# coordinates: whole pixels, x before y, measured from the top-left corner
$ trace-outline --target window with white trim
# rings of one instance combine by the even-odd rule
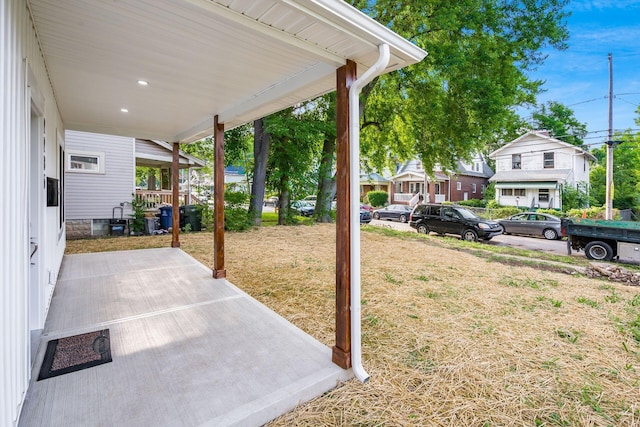
[[[67,150],[66,157],[66,171],[80,173],[101,174],[105,174],[104,161],[105,153],[99,152],[90,152],[73,150]]]
[[[539,189],[538,192],[538,198],[539,202],[549,202],[549,189]]]
[[[461,182],[459,181],[457,182],[456,183],[456,190],[460,191],[461,189]]]
[[[526,196],[526,189],[514,189],[513,192],[514,192],[514,196],[517,196],[522,197]]]
[[[554,168],[554,153],[552,152],[546,152],[548,153],[543,153],[543,165],[545,169],[548,168]]]
[[[512,196],[513,194],[513,189],[509,188],[504,188],[502,189],[501,190],[501,196]]]
[[[473,183],[471,184],[472,188],[472,193],[476,193],[477,189],[477,187],[476,183]]]
[[[512,169],[521,169],[521,155],[519,154],[513,154],[512,157]]]

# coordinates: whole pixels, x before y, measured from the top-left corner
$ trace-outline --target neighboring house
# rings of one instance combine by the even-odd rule
[[[490,158],[496,160],[496,173],[490,181],[495,182],[496,192],[496,200],[502,205],[562,209],[562,187],[567,186],[586,191],[589,187],[590,163],[596,160],[594,156],[579,147],[567,143],[549,136],[548,131],[530,131],[490,154]]]
[[[481,199],[488,183],[488,179],[492,176],[493,172],[484,159],[482,155],[478,154],[474,156],[470,163],[459,161],[455,172],[448,172],[437,166],[432,172],[428,173],[423,169],[421,161],[416,159],[405,162],[398,169],[395,176],[391,177],[391,203],[408,203],[416,192],[423,194],[425,202],[441,203],[446,201],[454,202],[472,199]]]
[[[162,196],[166,201],[171,192],[171,172],[172,150],[171,143],[76,131],[65,131],[66,143],[64,177],[64,190],[66,233],[68,238],[76,238],[108,234],[110,219],[130,218],[132,197],[136,192],[136,165],[160,169],[160,182],[153,180],[153,185],[145,191],[138,191],[140,197],[161,201]],[[180,151],[179,163],[181,168],[202,167],[204,162]]]
[[[365,197],[368,192],[373,191],[384,191],[390,194],[391,190],[391,181],[388,179],[377,173],[370,173],[366,174],[360,174],[360,189],[361,199]]]
[[[241,166],[235,166],[231,165],[224,168],[224,181],[225,189],[233,191],[241,191],[247,193],[251,192],[252,179],[249,177],[245,168]],[[192,180],[195,184],[195,189],[198,193],[200,197],[207,198],[212,197],[214,184],[212,174],[204,174],[200,171],[195,171],[191,174]]]

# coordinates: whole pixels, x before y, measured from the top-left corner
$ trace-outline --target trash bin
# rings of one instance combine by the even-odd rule
[[[167,229],[171,228],[172,226],[172,215],[173,217],[172,211],[172,207],[170,206],[163,206],[159,208],[160,212],[160,223],[162,228]]]
[[[202,208],[198,205],[186,205],[180,207],[181,228],[185,228],[188,223],[190,226],[190,231],[201,231],[202,227],[201,224]]]
[[[154,217],[146,217],[144,218],[145,222],[145,234],[150,235],[154,234],[156,229],[156,223],[157,219],[154,215]]]

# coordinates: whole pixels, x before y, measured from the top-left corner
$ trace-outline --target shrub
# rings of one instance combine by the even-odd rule
[[[138,234],[144,232],[145,228],[145,223],[144,219],[145,213],[145,203],[142,198],[137,197],[135,194],[132,194],[132,199],[131,203],[132,209],[132,214],[130,215],[132,219],[131,224],[131,228],[134,233]]]
[[[388,202],[389,196],[387,192],[383,191],[371,191],[367,193],[367,197],[370,205],[374,207],[378,207],[383,206]]]
[[[213,230],[214,220],[213,210],[210,205],[204,203],[199,205],[201,212],[201,224],[204,229]]]
[[[479,207],[485,207],[485,201],[480,199],[471,199],[467,200],[459,201],[458,204],[462,206]]]
[[[236,207],[226,206],[224,210],[225,220],[225,230],[230,231],[244,231],[252,227],[252,223],[249,217],[248,212],[245,208],[241,207]]]
[[[493,199],[491,199],[487,201],[486,208],[491,209],[496,209],[501,207],[497,200]]]
[[[501,208],[493,209],[491,211],[491,217],[494,218],[506,218],[512,215],[514,215],[520,213],[521,211],[519,208],[515,207],[499,207]]]
[[[586,218],[591,219],[597,219],[604,220],[606,216],[606,207],[590,207],[592,208],[580,209],[572,209],[566,212],[566,216],[581,218],[586,212]],[[619,210],[613,208],[613,219],[619,219],[620,215]]]

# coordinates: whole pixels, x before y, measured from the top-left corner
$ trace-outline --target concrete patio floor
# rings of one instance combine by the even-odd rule
[[[20,427],[44,426],[259,426],[330,389],[353,375],[331,363],[331,349],[317,341],[225,280],[212,279],[212,271],[179,249],[165,248],[144,250],[73,255],[65,257],[33,366],[32,378],[19,423]],[[48,340],[99,330],[109,328],[113,362],[36,382]]]

